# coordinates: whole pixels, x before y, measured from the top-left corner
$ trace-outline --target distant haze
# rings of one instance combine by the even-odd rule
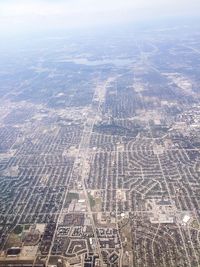
[[[23,1],[17,0],[0,0],[0,31],[2,32],[25,31],[49,29],[66,29],[88,27],[93,27],[97,25],[109,25],[141,21],[150,19],[189,16],[196,16],[200,14],[200,0],[64,0],[27,0]]]

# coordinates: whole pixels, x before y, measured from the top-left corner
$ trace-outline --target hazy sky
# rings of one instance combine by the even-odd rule
[[[146,20],[147,19],[154,19],[163,17],[174,16],[196,15],[200,14],[200,0],[20,0],[0,0],[0,31],[8,31],[12,30],[16,31],[21,30],[38,29],[44,29],[53,28],[51,29],[64,28],[91,27],[95,25],[106,25],[116,23],[122,23]]]

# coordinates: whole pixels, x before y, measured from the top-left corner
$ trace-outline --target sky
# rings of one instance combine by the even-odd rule
[[[57,29],[68,29],[100,26],[119,25],[123,23],[134,23],[146,20],[174,17],[189,16],[195,16],[200,15],[200,0],[0,0],[0,32],[23,31]]]

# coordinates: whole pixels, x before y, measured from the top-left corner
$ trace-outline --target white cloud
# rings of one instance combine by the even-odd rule
[[[10,27],[11,28],[21,27],[21,29],[29,27],[36,28],[39,26],[48,28],[76,27],[100,24],[102,25],[115,22],[124,22],[138,20],[142,20],[148,18],[160,16],[161,17],[168,15],[181,15],[197,13],[200,9],[200,0],[142,0],[20,0],[6,0],[4,1],[0,0],[0,27],[5,29]]]

